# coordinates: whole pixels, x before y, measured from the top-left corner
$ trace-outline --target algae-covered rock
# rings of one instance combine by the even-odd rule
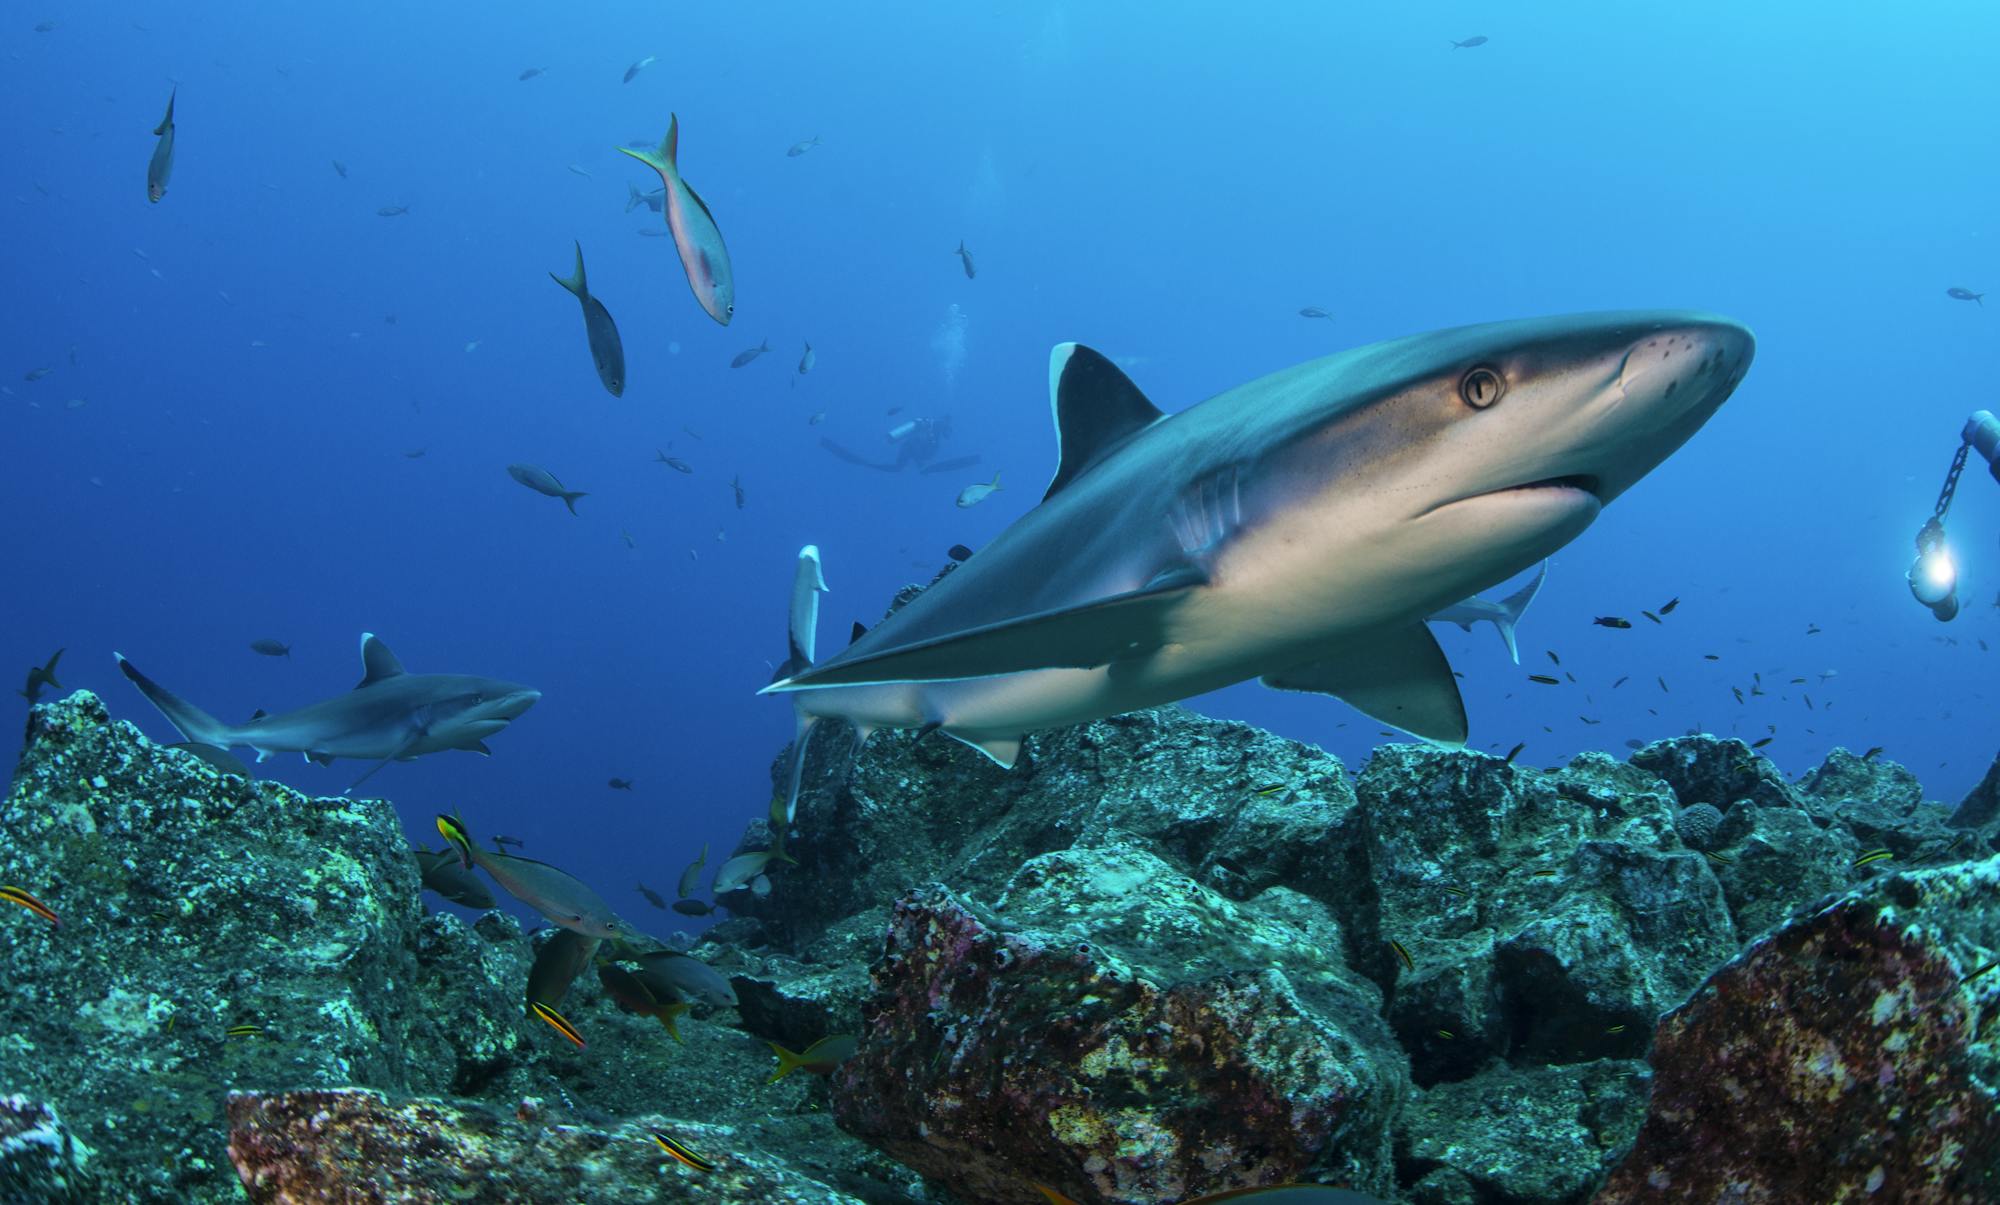
[[[1457,1173],[1448,1182],[1462,1182],[1474,1191],[1468,1200],[1521,1201],[1556,1205],[1586,1199],[1613,1161],[1628,1147],[1643,1117],[1650,1074],[1645,1063],[1633,1060],[1604,1061],[1520,1070],[1503,1068],[1469,1081],[1438,1085],[1417,1095],[1399,1122],[1398,1154],[1408,1170],[1428,1176],[1441,1167]]]
[[[431,1099],[392,1101],[372,1092],[318,1090],[268,1094],[236,1093],[228,1099],[229,1155],[251,1201],[439,1202],[699,1202],[705,1205],[862,1205],[857,1199],[750,1151],[741,1150],[731,1129],[645,1114],[618,1128],[549,1124],[528,1101],[509,1114]],[[673,1158],[652,1136],[658,1130],[713,1165],[698,1171]]]
[[[1662,1021],[1654,1045],[1655,1086],[1636,1145],[1596,1198],[1598,1203],[1865,1201],[1976,1203],[2000,1200],[2000,1035],[1993,1024],[2000,1002],[2000,857],[1988,861],[1894,875],[1842,896],[1827,907],[1765,935],[1714,975],[1693,998]]]
[[[899,901],[866,1015],[860,1051],[835,1071],[834,1104],[841,1124],[965,1199],[982,1202],[1032,1201],[1039,1181],[1087,1202],[1164,1202],[1219,1189],[1326,1175],[1379,1189],[1389,1186],[1388,1127],[1405,1090],[1404,1060],[1377,1015],[1377,993],[1340,965],[1337,932],[1319,905],[1263,911],[1240,906],[1186,878],[1134,844],[1042,854],[1021,868],[998,914],[982,917],[937,887]]]
[[[0,1097],[0,1202],[51,1205],[80,1204],[100,1200],[99,1186],[89,1166],[92,1152],[69,1131],[51,1106],[17,1095]]]

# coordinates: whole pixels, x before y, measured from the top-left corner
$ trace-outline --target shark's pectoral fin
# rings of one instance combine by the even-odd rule
[[[764,688],[775,692],[869,683],[970,679],[1052,668],[1092,668],[1157,650],[1165,641],[1168,618],[1188,593],[1208,580],[1200,570],[1188,566],[1161,573],[1144,587],[1071,607],[1037,613],[856,656],[843,655]]]
[[[331,766],[335,756],[329,753],[313,751],[304,751],[303,756],[308,762],[322,766]],[[259,760],[262,760],[261,754]]]
[[[483,756],[491,757],[491,750],[483,741],[475,739],[458,747],[463,750],[474,752]]]
[[[1445,745],[1461,745],[1469,732],[1465,710],[1451,667],[1430,631],[1421,622],[1370,634],[1366,640],[1349,640],[1320,658],[1262,678],[1263,684],[1277,689],[1330,694],[1374,718],[1425,739]]]
[[[1018,760],[1025,736],[1005,737],[973,737],[953,732],[947,728],[944,732],[955,740],[979,751],[1002,768],[1012,769]]]

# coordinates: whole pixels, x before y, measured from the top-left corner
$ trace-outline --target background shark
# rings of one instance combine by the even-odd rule
[[[1491,623],[1502,639],[1514,663],[1518,665],[1520,660],[1516,634],[1516,625],[1541,588],[1547,576],[1547,564],[1545,560],[1533,579],[1515,592],[1496,602],[1479,596],[1470,597],[1429,616],[1427,622],[1451,622],[1468,633],[1475,622],[1485,621]]]
[[[541,697],[539,691],[505,681],[468,675],[407,673],[384,642],[365,632],[360,643],[365,676],[353,691],[276,716],[260,712],[242,725],[226,724],[151,681],[120,654],[114,654],[122,671],[188,740],[221,748],[246,745],[257,752],[259,762],[276,752],[299,752],[308,760],[327,766],[337,757],[376,762],[349,789],[359,785],[390,760],[409,760],[427,753],[456,748],[489,755],[484,739],[503,729]]]
[[[1463,743],[1468,723],[1452,671],[1423,620],[1545,558],[1581,533],[1605,506],[1681,446],[1734,391],[1754,355],[1753,336],[1736,322],[1695,312],[1634,312],[1544,318],[1459,328],[1378,343],[1280,371],[1167,418],[1106,358],[1073,343],[1056,347],[1049,370],[1060,463],[1043,501],[970,559],[832,659],[788,672],[765,691],[794,693],[802,722],[839,715],[865,735],[880,726],[935,727],[1011,766],[1025,733],[1174,701],[1254,677],[1275,688],[1331,694],[1386,723],[1442,744]]]

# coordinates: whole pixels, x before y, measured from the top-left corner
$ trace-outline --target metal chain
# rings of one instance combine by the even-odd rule
[[[1967,463],[1970,449],[1970,444],[1961,443],[1955,455],[1934,508],[1933,522],[1941,524],[1951,506],[1961,474]]]

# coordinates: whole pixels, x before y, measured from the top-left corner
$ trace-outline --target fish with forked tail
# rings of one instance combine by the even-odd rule
[[[689,284],[700,305],[716,322],[727,326],[734,313],[733,270],[720,231],[706,205],[681,176],[677,165],[678,115],[671,115],[669,130],[656,150],[648,151],[619,146],[619,151],[646,164],[660,175],[666,194],[664,209],[666,225],[672,233]]]

